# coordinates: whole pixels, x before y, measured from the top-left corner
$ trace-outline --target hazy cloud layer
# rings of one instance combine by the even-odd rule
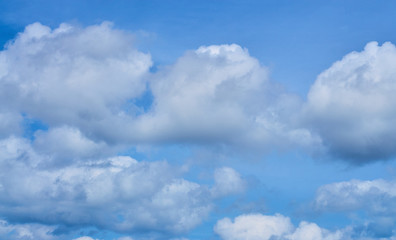
[[[366,235],[374,237],[390,237],[395,234],[396,220],[395,214],[396,204],[396,183],[393,181],[387,181],[380,179],[369,181],[353,180],[344,182],[340,182],[328,184],[321,187],[317,190],[316,196],[311,206],[314,210],[323,214],[338,212],[347,213],[351,216],[358,216],[359,220],[354,220],[361,223],[360,231],[363,231]]]
[[[383,180],[364,181],[358,180],[350,180],[352,181],[333,183],[322,186],[317,191],[314,203],[314,205],[317,210],[328,211],[349,211],[361,209],[375,213],[393,214],[394,205],[396,204],[396,183]]]

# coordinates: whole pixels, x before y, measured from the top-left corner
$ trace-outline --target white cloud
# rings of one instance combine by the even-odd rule
[[[317,140],[306,129],[298,127],[295,119],[302,103],[298,97],[287,93],[279,86],[269,81],[267,69],[259,64],[258,60],[250,56],[247,50],[235,44],[206,46],[188,52],[172,65],[160,68],[156,74],[149,74],[149,69],[152,63],[149,55],[140,52],[133,48],[133,38],[130,34],[113,28],[110,23],[106,23],[82,28],[64,24],[55,29],[51,29],[38,23],[31,24],[0,52],[0,100],[3,99],[0,109],[11,110],[39,120],[52,127],[70,126],[97,142],[103,141],[109,143],[156,143],[161,142],[206,143],[211,142],[261,150],[268,149],[272,146],[309,145]],[[141,111],[133,103],[146,89],[147,79],[150,84],[150,90],[153,96],[153,104],[147,112]]]
[[[225,195],[242,193],[245,189],[246,188],[246,184],[245,180],[243,180],[239,173],[233,169],[228,167],[222,167],[224,168],[219,168],[215,170],[214,175],[215,184],[213,188],[212,187],[212,192],[214,196],[221,196]]]
[[[252,214],[248,215],[242,215],[235,218],[233,223],[229,218],[225,218],[218,221],[214,227],[214,231],[221,236],[222,239],[227,240],[267,240],[285,235],[293,230],[293,226],[289,218],[281,215],[277,214],[273,216],[269,216],[258,214]]]
[[[88,236],[82,236],[84,237],[80,237],[72,240],[97,240],[99,239],[95,239]]]
[[[314,208],[318,211],[352,211],[361,209],[373,214],[379,214],[392,215],[396,212],[394,210],[396,206],[396,183],[379,179],[378,180],[368,181],[354,180],[343,182],[333,183],[320,187],[317,191],[315,199],[313,203]]]
[[[233,223],[229,218],[225,218],[218,221],[213,230],[224,240],[271,240],[275,239],[282,240],[343,240],[351,239],[345,230],[339,231],[331,232],[316,225],[315,223],[301,222],[297,228],[294,227],[289,218],[279,214],[272,215],[251,214],[247,215],[241,215],[235,218]]]
[[[350,238],[344,235],[342,231],[331,232],[325,229],[319,227],[317,224],[313,223],[305,222],[301,222],[298,227],[293,233],[285,237],[288,240],[343,240],[350,239]]]
[[[337,157],[351,160],[357,163],[389,158],[396,154],[396,128],[394,123],[396,118],[394,110],[396,106],[396,98],[394,93],[396,88],[396,69],[394,65],[396,58],[396,48],[392,43],[387,42],[380,46],[375,41],[367,44],[363,51],[349,53],[341,60],[335,63],[328,69],[320,74],[310,90],[305,114],[309,125],[318,132],[330,153]]]
[[[143,78],[151,65],[150,55],[139,52],[133,48],[133,37],[128,33],[113,29],[110,23],[105,23],[98,25],[82,28],[64,24],[53,30],[38,23],[31,24],[0,52],[0,92],[1,108],[10,109],[24,113],[51,125],[69,125],[78,127],[81,131],[106,140],[115,138],[119,132],[114,124],[121,119],[130,109],[125,109],[126,100],[135,98],[144,92],[146,83]]]
[[[211,208],[211,195],[209,189],[196,183],[190,182],[179,177],[180,170],[164,162],[139,162],[127,156],[120,156],[73,163],[65,167],[48,169],[45,164],[52,160],[48,157],[39,154],[32,148],[27,140],[14,137],[0,141],[0,206],[0,215],[16,222],[39,222],[43,224],[55,224],[71,226],[82,226],[87,225],[119,232],[132,232],[147,229],[151,231],[174,233],[185,232],[200,223],[207,215]]]
[[[150,82],[151,89],[154,99],[153,107],[145,114],[139,117],[135,123],[135,128],[138,135],[150,141],[170,142],[174,141],[200,143],[223,143],[241,147],[248,147],[262,150],[274,145],[286,146],[292,143],[309,144],[314,140],[307,130],[296,127],[293,120],[302,102],[298,97],[285,93],[281,87],[269,81],[267,69],[259,64],[258,60],[250,56],[247,50],[235,44],[230,45],[221,45],[203,46],[194,51],[190,51],[177,60],[175,64],[161,69],[158,72]]]

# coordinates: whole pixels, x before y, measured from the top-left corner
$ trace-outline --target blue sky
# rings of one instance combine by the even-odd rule
[[[396,239],[395,205],[396,201],[396,152],[395,103],[396,77],[395,16],[396,4],[392,1],[157,1],[0,1],[0,81],[0,239],[93,240],[190,239],[248,240],[255,239],[305,240]]]

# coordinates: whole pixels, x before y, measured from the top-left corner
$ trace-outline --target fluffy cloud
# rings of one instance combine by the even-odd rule
[[[134,111],[132,104],[126,105],[127,101],[141,95],[145,90],[146,83],[143,77],[147,73],[151,63],[150,56],[134,49],[132,44],[133,36],[123,31],[113,29],[110,23],[105,23],[85,28],[80,28],[62,23],[59,28],[51,29],[38,23],[31,24],[0,52],[0,83],[1,109],[23,112],[52,126],[65,125],[77,126],[85,132],[100,138],[114,138],[112,132],[117,130],[112,124],[128,112]]]
[[[284,235],[292,231],[293,226],[289,218],[283,216],[278,214],[273,216],[269,216],[258,214],[253,214],[249,215],[242,215],[235,218],[233,223],[229,218],[225,218],[218,221],[213,230],[218,234],[225,240],[243,240],[247,239],[252,240],[268,240],[273,238],[271,237],[276,237]]]
[[[281,87],[269,81],[267,69],[259,64],[258,60],[250,56],[247,50],[237,45],[217,45],[201,47],[195,51],[188,52],[178,60],[175,64],[159,70],[150,83],[154,101],[152,108],[138,119],[135,127],[140,135],[151,141],[174,141],[206,143],[210,142],[232,144],[243,146],[255,147],[262,149],[270,145],[287,145],[291,142],[310,143],[313,139],[308,131],[293,126],[293,117],[302,102],[297,97],[284,92]]]
[[[149,74],[149,69],[152,63],[149,55],[140,52],[133,48],[133,37],[128,33],[112,28],[110,23],[81,28],[64,24],[53,30],[38,23],[30,25],[0,52],[0,95],[3,100],[0,109],[0,134],[10,124],[8,112],[23,113],[30,117],[37,119],[52,127],[72,126],[96,141],[104,141],[108,143],[156,143],[161,142],[206,143],[210,142],[262,149],[271,146],[286,146],[292,144],[308,145],[317,140],[305,129],[297,126],[295,118],[302,103],[298,97],[287,93],[281,87],[268,80],[268,70],[259,64],[258,60],[250,56],[247,50],[235,44],[206,46],[188,52],[172,65],[160,68],[156,74]],[[141,110],[133,103],[146,91],[150,91],[153,97],[153,103],[146,112]],[[150,90],[145,88],[149,81]]]
[[[42,155],[37,153],[27,140],[14,137],[0,141],[0,166],[2,170],[0,174],[0,214],[13,222],[39,222],[43,224],[80,227],[85,226],[91,226],[121,232],[145,231],[145,230],[173,233],[185,232],[200,223],[207,215],[211,208],[211,194],[209,189],[204,186],[179,178],[180,170],[164,162],[139,162],[127,156],[120,156],[74,163],[60,168],[47,168],[46,164],[54,156]]]
[[[218,221],[213,230],[224,240],[270,240],[274,239],[285,240],[343,240],[349,239],[341,231],[331,232],[318,226],[314,223],[302,222],[300,224],[296,229],[289,218],[279,214],[273,215],[249,214],[251,215],[242,215],[235,218],[233,223],[229,218],[225,218]]]
[[[319,134],[330,153],[337,157],[349,159],[357,163],[390,158],[396,154],[396,129],[395,125],[396,115],[394,111],[396,104],[396,98],[394,93],[396,88],[396,69],[394,65],[396,58],[396,49],[394,45],[388,42],[380,46],[375,42],[368,43],[363,51],[349,53],[341,60],[335,63],[328,69],[319,75],[309,92],[307,106],[305,114],[311,127]]]

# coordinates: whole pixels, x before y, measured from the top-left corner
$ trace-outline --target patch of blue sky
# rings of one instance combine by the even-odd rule
[[[23,119],[22,123],[23,129],[23,137],[28,139],[30,140],[34,140],[35,136],[35,132],[40,130],[41,131],[47,131],[49,127],[49,126],[40,120],[39,119],[30,117],[25,114],[22,114]]]

